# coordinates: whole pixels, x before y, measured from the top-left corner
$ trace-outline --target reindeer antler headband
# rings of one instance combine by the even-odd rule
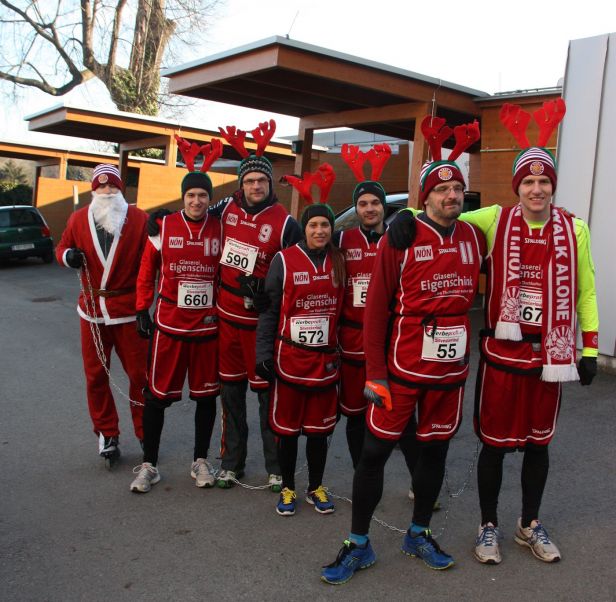
[[[480,138],[480,129],[477,121],[452,128],[446,125],[445,119],[434,116],[426,116],[421,123],[421,131],[429,146],[431,159],[423,165],[420,175],[420,201],[424,202],[431,190],[441,182],[456,180],[465,184],[464,178],[455,160]],[[456,143],[447,160],[442,160],[442,145],[453,133]]]
[[[374,145],[369,151],[365,152],[360,150],[359,146],[343,144],[341,151],[341,156],[350,168],[357,179],[358,183],[353,192],[353,203],[356,204],[360,196],[367,193],[374,194],[384,205],[386,192],[379,181],[385,166],[391,157],[392,152],[391,148],[387,143]],[[371,166],[371,174],[370,179],[366,179],[364,172],[364,166],[368,162]]]
[[[191,143],[177,135],[175,135],[178,144],[178,148],[183,158],[189,173],[183,178],[181,186],[182,196],[191,188],[202,188],[208,191],[210,198],[212,197],[213,189],[211,180],[206,173],[217,159],[222,155],[222,142],[218,139],[211,139],[210,143],[199,145],[195,143]],[[203,162],[198,172],[195,167],[195,160],[200,153],[203,157]]]
[[[565,102],[561,97],[555,100],[544,102],[542,107],[533,112],[533,117],[539,128],[539,133],[536,146],[531,146],[527,136],[526,131],[531,119],[530,114],[517,105],[506,103],[502,106],[499,117],[504,126],[510,131],[520,146],[522,150],[514,160],[512,171],[513,175],[512,182],[513,191],[517,194],[520,183],[524,177],[545,175],[552,183],[554,193],[557,181],[555,159],[551,152],[544,147],[548,142],[550,137],[564,117],[566,110]]]

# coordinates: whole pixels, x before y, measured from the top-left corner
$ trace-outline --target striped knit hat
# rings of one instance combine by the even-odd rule
[[[516,157],[514,161],[512,171],[513,175],[512,182],[512,187],[515,194],[518,195],[518,189],[521,182],[526,176],[546,176],[550,179],[554,193],[556,189],[557,180],[556,169],[556,161],[553,155],[547,149],[539,147],[530,147],[520,152]]]
[[[122,191],[124,190],[124,185],[122,179],[121,179],[119,170],[114,165],[106,164],[101,164],[94,167],[92,182],[92,191],[96,190],[100,185],[110,184],[115,186]]]
[[[254,172],[259,172],[264,174],[269,178],[270,188],[272,188],[273,178],[273,170],[271,162],[264,156],[258,156],[253,153],[242,160],[238,168],[238,173],[239,185],[242,186],[244,177],[247,173]]]
[[[458,165],[453,161],[442,160],[438,161],[427,161],[422,167],[420,174],[420,191],[419,196],[420,202],[424,203],[428,195],[434,187],[443,182],[448,182],[453,180],[458,181],[466,187],[466,183]]]

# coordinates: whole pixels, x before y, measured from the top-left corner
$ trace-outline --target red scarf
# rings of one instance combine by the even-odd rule
[[[577,247],[573,219],[552,206],[550,219],[544,227],[550,229],[547,248],[548,258],[544,272],[542,302],[543,308],[541,332],[543,368],[541,379],[550,382],[563,382],[579,380],[576,365],[576,341],[575,336],[577,281]],[[522,340],[519,318],[520,265],[522,252],[524,223],[520,204],[509,213],[504,236],[504,254],[505,262],[502,282],[500,314],[495,329],[495,338],[517,341]]]

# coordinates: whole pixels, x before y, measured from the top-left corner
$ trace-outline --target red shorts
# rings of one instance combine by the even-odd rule
[[[372,405],[368,408],[366,421],[371,432],[377,437],[383,439],[396,440],[400,438],[416,407],[418,411],[416,437],[418,441],[445,441],[451,439],[457,431],[461,422],[464,391],[463,385],[454,389],[444,390],[410,388],[399,384],[390,382],[390,389],[392,397],[392,411]]]
[[[269,417],[270,426],[274,432],[281,435],[316,434],[328,435],[334,430],[337,418],[337,387],[335,386],[316,392],[292,387],[276,379],[271,391]]]
[[[346,416],[363,414],[369,405],[363,394],[366,378],[365,363],[358,366],[342,359],[340,369],[340,387],[339,404],[341,413]]]
[[[168,336],[156,328],[153,335],[148,372],[148,387],[150,391],[156,398],[171,402],[180,400],[185,379],[188,372],[190,399],[198,399],[217,395],[220,388],[218,380],[217,349],[218,343],[215,338],[203,341],[188,342],[175,339]]]
[[[554,435],[561,397],[561,384],[542,381],[539,375],[526,375],[514,374],[497,369],[481,361],[477,381],[474,424],[476,433],[483,443],[498,447],[523,447],[528,443],[539,445],[548,445]]]
[[[256,358],[256,330],[237,328],[221,318],[219,325],[218,351],[219,355],[219,373],[221,382],[240,382],[248,379],[252,390],[266,390],[270,384],[255,374]]]

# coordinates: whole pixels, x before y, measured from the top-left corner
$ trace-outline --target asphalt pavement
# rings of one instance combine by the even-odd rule
[[[616,413],[616,376],[600,373],[591,387],[566,384],[557,435],[551,447],[551,469],[540,517],[564,556],[560,563],[545,565],[512,540],[519,509],[521,453],[507,456],[499,512],[504,535],[501,566],[484,566],[475,561],[472,554],[479,518],[474,462],[478,445],[472,430],[473,377],[468,381],[463,423],[449,450],[447,484],[441,495],[442,510],[435,514],[432,526],[442,547],[456,558],[456,565],[448,571],[434,571],[401,553],[402,531],[408,527],[412,506],[408,499],[409,479],[400,451],[395,450],[386,468],[384,495],[375,515],[394,529],[373,522],[371,538],[378,560],[372,568],[358,572],[348,584],[332,587],[319,581],[320,566],[333,561],[350,527],[351,503],[338,498],[336,513],[321,517],[300,497],[295,517],[279,517],[274,510],[277,496],[268,491],[236,487],[230,490],[196,488],[190,476],[193,430],[193,403],[186,399],[167,410],[159,463],[162,479],[146,496],[129,492],[133,467],[140,463],[140,448],[132,432],[127,402],[119,395],[116,399],[121,418],[122,463],[109,473],[99,457],[85,402],[76,300],[79,285],[75,271],[31,260],[0,265],[0,462],[2,477],[0,501],[0,597],[1,601],[248,600],[407,600],[411,598],[437,600],[616,600],[616,462],[614,428]],[[352,467],[346,446],[343,418],[332,438],[324,484],[340,498],[351,497]],[[250,442],[245,482],[256,487],[267,482],[260,449],[256,396],[249,395]],[[122,390],[128,387],[116,356],[112,357],[112,375]],[[303,447],[300,441],[298,492],[307,486]],[[216,467],[220,430],[218,420],[210,456]],[[473,311],[473,323],[480,324],[480,309]]]

